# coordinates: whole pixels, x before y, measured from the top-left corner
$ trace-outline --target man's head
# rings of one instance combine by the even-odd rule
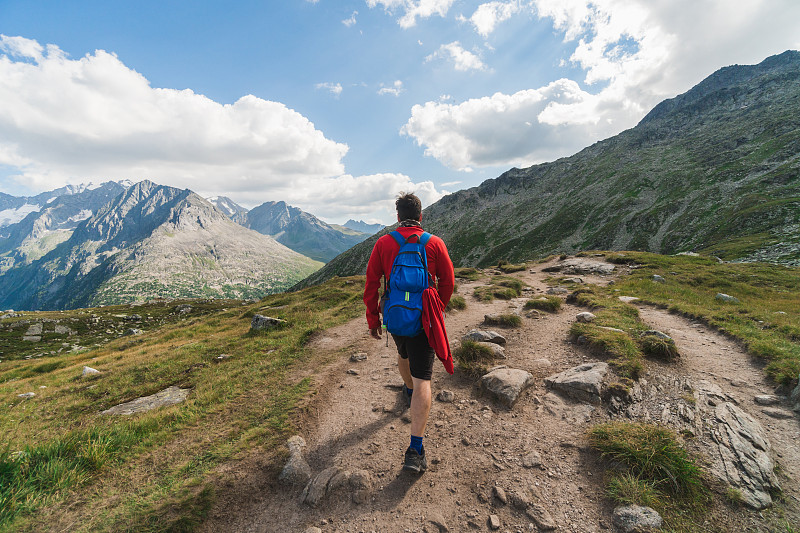
[[[422,208],[420,199],[415,194],[400,192],[396,201],[396,208],[398,217],[398,221],[402,221],[410,219],[420,221]]]

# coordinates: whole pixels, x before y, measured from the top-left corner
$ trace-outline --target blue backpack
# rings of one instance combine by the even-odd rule
[[[407,241],[398,231],[394,231],[389,234],[398,242],[400,248],[394,260],[389,280],[384,292],[384,299],[388,291],[388,297],[384,304],[383,321],[388,331],[394,335],[407,336],[416,336],[422,329],[422,293],[429,285],[428,277],[427,258],[425,247],[432,234],[426,232],[418,236],[417,242],[409,242],[417,234],[410,236]]]

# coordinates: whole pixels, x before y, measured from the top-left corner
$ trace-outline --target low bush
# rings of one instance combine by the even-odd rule
[[[462,310],[466,309],[467,305],[466,300],[461,296],[456,295],[452,296],[445,309],[446,313],[455,310]]]
[[[640,338],[641,349],[645,355],[669,362],[675,360],[680,356],[674,341],[670,339],[665,339],[655,335],[646,335]]]
[[[480,272],[474,268],[465,267],[463,268],[455,268],[454,273],[456,278],[463,279],[470,281],[474,281],[478,280],[480,276]]]
[[[496,360],[494,354],[490,348],[474,341],[464,340],[461,344],[453,353],[454,358],[459,368],[467,374],[473,377],[478,377],[486,373],[489,364],[493,363]]]
[[[505,273],[510,273],[517,272],[525,270],[528,266],[524,263],[518,264],[504,263],[506,264],[499,264],[498,269]]]
[[[489,325],[507,328],[517,328],[522,326],[522,319],[519,315],[508,313],[510,314],[491,315],[491,319],[485,320],[485,324]]]

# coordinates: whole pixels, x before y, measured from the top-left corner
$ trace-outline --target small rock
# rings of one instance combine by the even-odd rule
[[[639,298],[638,297],[626,296],[619,296],[618,299],[624,303],[631,303],[639,300]]]
[[[26,393],[18,394],[17,396],[20,398],[25,399],[29,399],[34,397],[37,395],[33,392],[28,392]]]
[[[311,526],[304,530],[303,533],[322,533],[322,529],[319,528],[314,526]]]
[[[137,336],[142,334],[143,332],[142,330],[135,328],[128,328],[123,334],[123,336]]]
[[[427,517],[428,522],[438,529],[439,533],[445,533],[450,531],[442,514],[434,510],[429,513]]]
[[[500,518],[496,515],[490,515],[488,519],[488,524],[491,530],[496,530],[500,529],[501,525]]]
[[[663,523],[661,516],[652,508],[633,505],[617,507],[613,513],[613,525],[622,533],[643,533],[660,530]]]
[[[480,378],[480,384],[483,389],[493,394],[497,399],[510,408],[517,402],[522,392],[527,388],[533,384],[534,378],[529,372],[523,370],[506,368],[501,368],[488,373]]]
[[[358,375],[361,373],[357,370],[353,369],[348,369],[346,372],[347,374],[352,375]]]
[[[550,295],[559,295],[568,294],[569,290],[564,287],[552,287],[547,290],[546,293]]]
[[[461,339],[476,342],[489,342],[502,345],[506,345],[506,338],[494,331],[476,330],[472,330]]]
[[[361,362],[367,360],[367,354],[365,353],[355,353],[350,356],[350,362]]]
[[[576,316],[576,320],[579,322],[585,323],[589,323],[594,321],[596,317],[593,313],[589,312],[582,312],[577,315]]]
[[[654,336],[667,341],[673,341],[673,339],[668,335],[660,331],[656,330],[648,330],[643,332],[640,336],[644,337],[645,336]]]
[[[446,403],[450,403],[454,401],[456,395],[452,391],[448,390],[441,390],[437,395],[436,399],[441,402]]]
[[[373,484],[371,476],[369,472],[365,470],[357,470],[350,475],[349,480],[349,485],[353,491],[352,498],[353,503],[359,504],[363,504],[369,501]]]
[[[778,408],[767,408],[762,410],[763,413],[773,418],[778,419],[791,419],[795,417],[794,412]]]
[[[665,283],[665,278],[660,275],[656,274],[655,273],[652,277],[652,281],[658,283]]]
[[[739,300],[735,297],[722,293],[717,293],[715,297],[717,300],[728,303],[739,303]]]
[[[552,516],[546,508],[540,504],[536,503],[531,503],[527,508],[525,512],[528,517],[535,522],[536,526],[541,530],[545,531],[549,531],[557,529],[557,526]]]
[[[286,324],[285,320],[264,316],[259,314],[255,314],[251,322],[251,331],[266,331],[273,328],[281,326]]]
[[[532,451],[525,455],[522,460],[523,467],[527,468],[531,468],[539,466],[543,463],[540,454],[536,451]]]
[[[505,359],[506,357],[505,352],[505,348],[496,343],[488,342],[478,342],[477,344],[485,347],[491,351],[494,358],[499,359]]]
[[[40,342],[41,340],[41,336],[31,336],[25,335],[27,336],[23,336],[23,341],[28,342]]]
[[[221,354],[215,358],[215,361],[219,362],[227,360],[231,358],[232,356],[228,354]]]
[[[191,305],[185,304],[183,304],[176,307],[175,310],[178,314],[186,314],[190,313],[193,309]]]
[[[493,495],[502,505],[506,505],[507,501],[507,497],[506,493],[503,488],[494,485],[493,490]]]
[[[758,395],[754,397],[755,403],[759,405],[766,406],[771,406],[779,404],[781,400],[778,396],[772,395]]]
[[[95,375],[99,375],[100,373],[101,372],[93,368],[86,366],[84,366],[82,372],[82,377],[85,377]]]

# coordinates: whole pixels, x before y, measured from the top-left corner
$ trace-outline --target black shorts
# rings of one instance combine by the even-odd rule
[[[410,372],[413,377],[424,380],[431,380],[433,363],[435,356],[435,351],[430,345],[427,337],[423,330],[417,335],[412,337],[392,335],[397,347],[400,357],[409,360]]]

